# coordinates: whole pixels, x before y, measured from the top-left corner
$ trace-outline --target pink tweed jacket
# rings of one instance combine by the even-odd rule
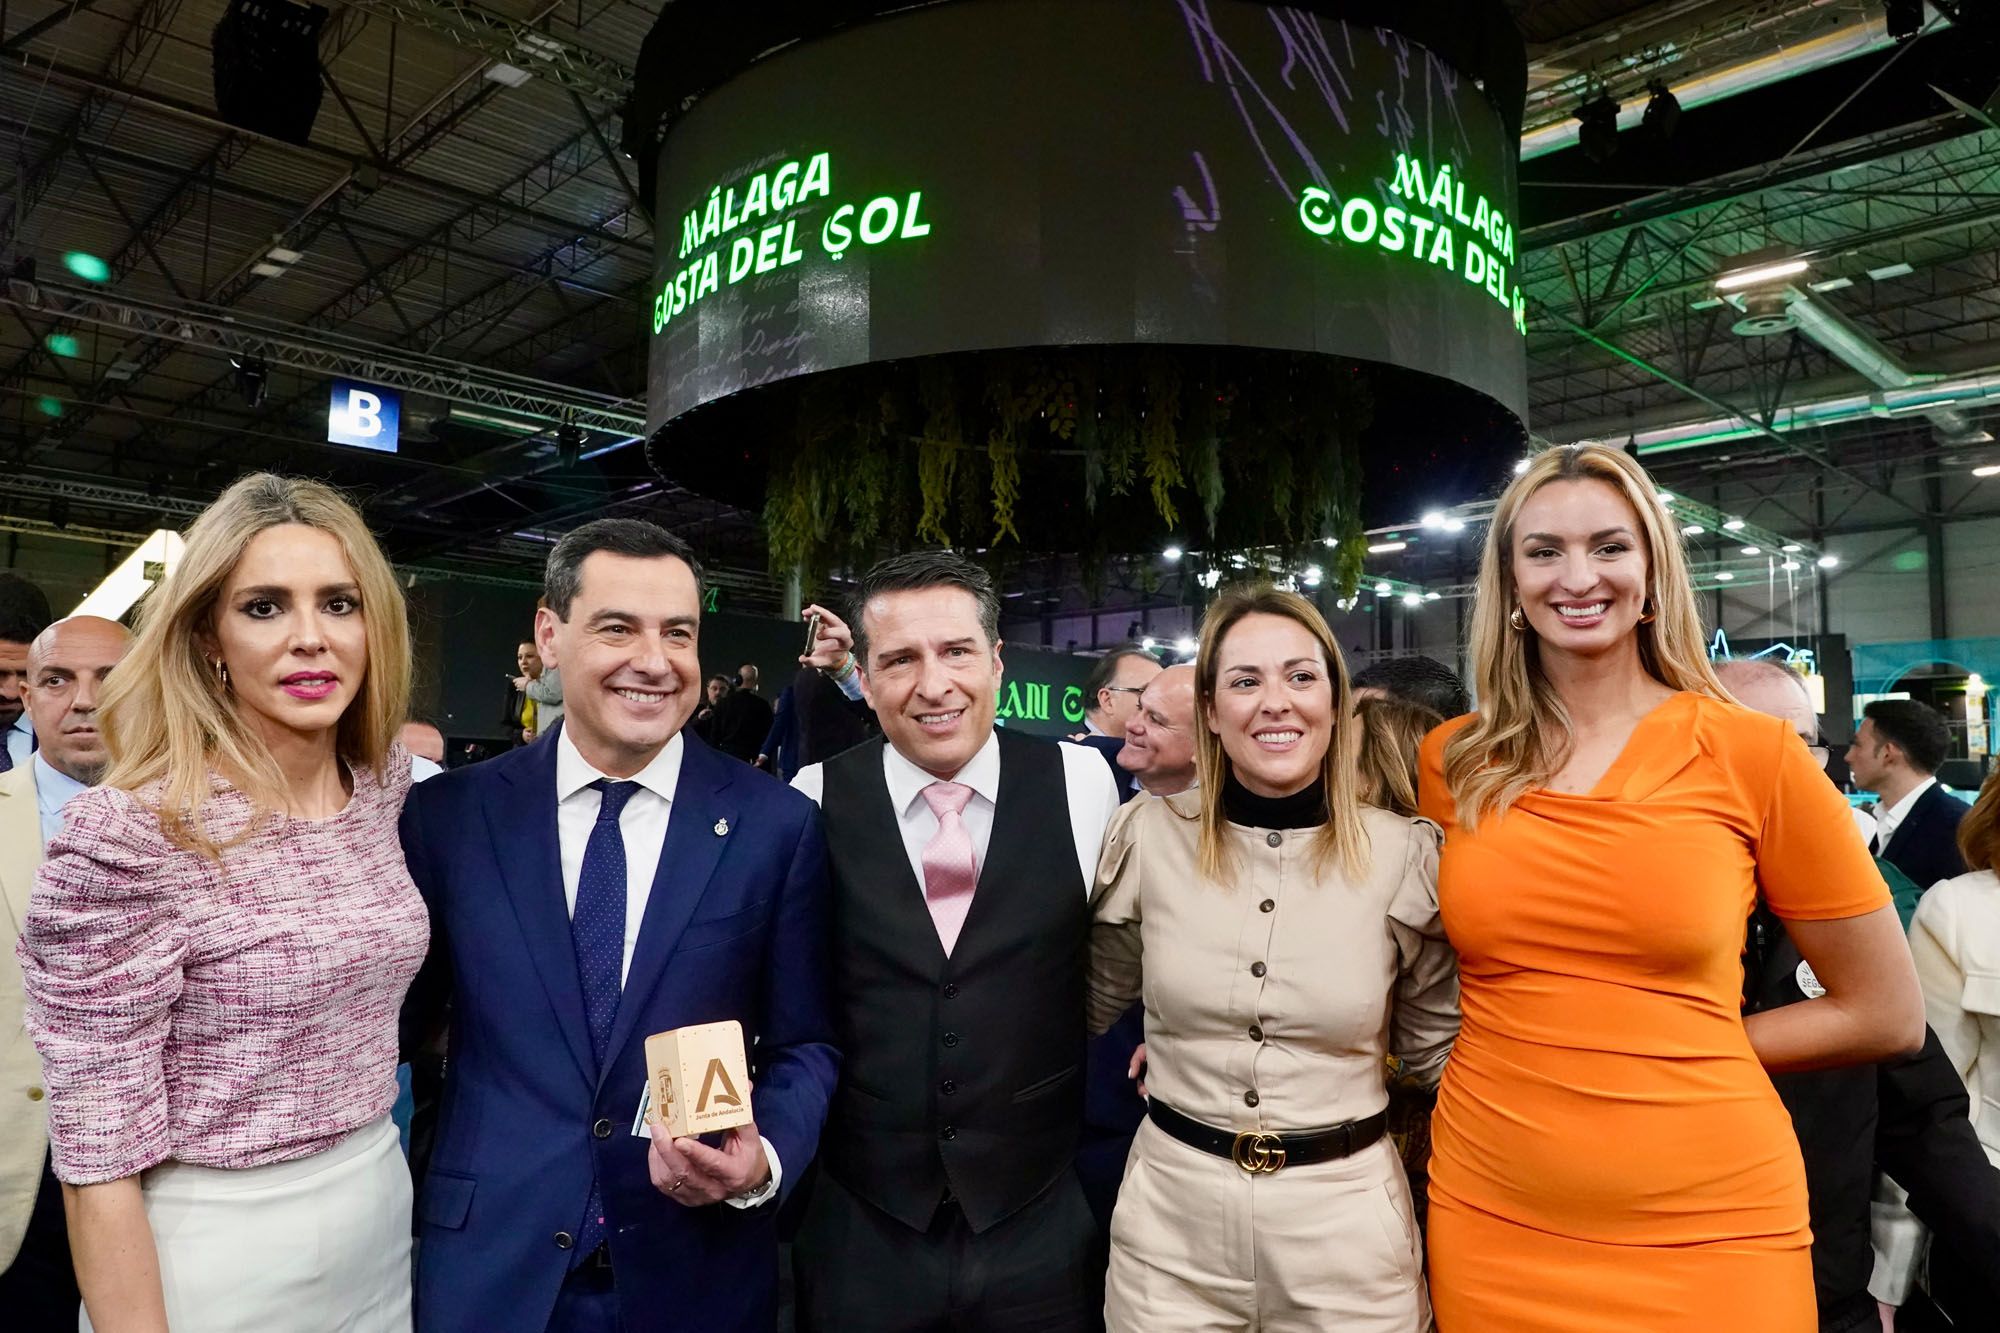
[[[40,872],[17,952],[24,974],[27,1026],[43,1059],[54,1173],[72,1185],[123,1179],[169,1159],[211,1167],[244,1168],[311,1156],[388,1111],[396,1094],[397,1020],[403,997],[428,947],[428,914],[404,867],[396,826],[409,782],[409,756],[398,747],[388,760],[386,784],[358,769],[349,805],[330,819],[313,821],[266,814],[247,839],[226,847],[220,864],[167,842],[149,807],[159,793],[98,788],[74,797]],[[250,798],[219,780],[204,818],[224,840],[249,826],[255,813]]]

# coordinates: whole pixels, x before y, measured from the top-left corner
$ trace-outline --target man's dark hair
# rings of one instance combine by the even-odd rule
[[[581,585],[581,569],[588,556],[600,552],[641,559],[669,556],[682,560],[689,568],[695,580],[698,606],[705,598],[705,574],[689,543],[656,524],[638,519],[606,518],[589,522],[567,533],[550,552],[545,569],[545,600],[557,617],[566,622]]]
[[[849,625],[853,635],[855,656],[865,669],[868,662],[867,640],[863,620],[867,604],[881,594],[945,587],[958,588],[972,595],[977,605],[979,621],[990,645],[997,643],[1000,602],[989,575],[980,566],[947,549],[909,551],[880,561],[863,574],[850,603]]]
[[[733,681],[730,675],[721,673],[717,673],[709,676],[706,683],[711,684],[719,682],[723,684],[727,687],[733,688]]]
[[[1371,662],[1352,677],[1352,687],[1379,689],[1388,695],[1430,708],[1448,720],[1471,711],[1470,694],[1461,679],[1452,669],[1430,657],[1414,655]]]
[[[1112,684],[1121,662],[1129,658],[1141,658],[1159,665],[1159,659],[1143,648],[1127,645],[1108,652],[1099,660],[1087,680],[1084,692],[1084,706],[1087,714],[1101,711],[1100,692]]]
[[[1873,722],[1876,736],[1900,749],[1912,767],[1927,774],[1936,772],[1948,755],[1950,739],[1948,726],[1944,717],[1932,707],[1913,700],[1875,700],[1864,706],[1864,717]]]
[[[29,644],[53,621],[48,596],[37,586],[10,572],[0,573],[0,641]]]

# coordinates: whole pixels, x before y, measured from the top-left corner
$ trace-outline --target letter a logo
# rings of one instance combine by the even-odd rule
[[[741,1108],[741,1100],[720,1058],[713,1058],[709,1061],[695,1109],[698,1115],[708,1112],[711,1106],[735,1108]],[[715,1087],[719,1079],[720,1088]]]

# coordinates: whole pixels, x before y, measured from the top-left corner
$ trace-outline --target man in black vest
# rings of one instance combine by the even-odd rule
[[[1093,1257],[1093,1219],[1072,1167],[1082,1116],[1088,890],[1118,795],[1105,764],[1089,749],[996,731],[993,720],[1001,674],[997,595],[982,569],[946,551],[922,551],[885,559],[862,578],[851,617],[861,685],[884,736],[801,771],[793,785],[821,804],[832,870],[836,1025],[845,1066],[821,1142],[819,1170],[794,1249],[801,1333],[923,1333],[944,1330],[1068,1333],[1098,1326],[1103,1272]]]

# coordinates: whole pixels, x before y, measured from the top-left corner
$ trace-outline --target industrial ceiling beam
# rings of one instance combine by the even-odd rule
[[[505,16],[462,0],[345,0],[350,7],[437,35],[456,45],[550,82],[611,110],[620,107],[631,93],[633,72],[611,58],[555,36],[529,22]]]
[[[123,299],[104,292],[40,283],[31,301],[11,297],[8,303],[77,323],[94,325],[162,343],[208,349],[240,359],[255,359],[307,372],[350,377],[407,391],[428,393],[459,403],[489,407],[551,425],[568,421],[585,428],[626,435],[644,434],[644,411],[630,400],[590,393],[549,382],[276,323],[227,314]]]

